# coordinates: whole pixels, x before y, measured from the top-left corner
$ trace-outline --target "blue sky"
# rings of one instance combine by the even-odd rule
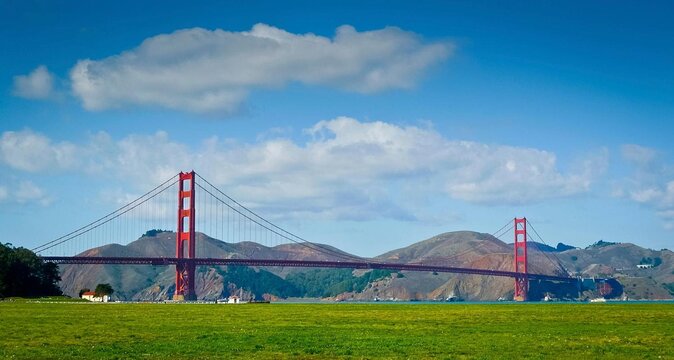
[[[674,234],[674,27],[672,3],[608,2],[522,2],[506,5],[496,2],[335,3],[295,2],[204,2],[188,7],[173,2],[94,4],[67,2],[0,2],[0,90],[0,167],[6,175],[0,178],[0,224],[4,230],[1,241],[29,247],[46,242],[116,208],[120,202],[152,188],[172,173],[192,168],[238,199],[305,238],[334,245],[361,255],[373,255],[447,231],[468,229],[492,233],[514,216],[527,216],[547,242],[585,246],[601,239],[671,249]]]

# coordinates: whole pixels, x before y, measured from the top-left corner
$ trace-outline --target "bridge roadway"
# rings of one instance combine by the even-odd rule
[[[437,272],[506,277],[517,278],[523,274],[509,271],[453,267],[433,265],[425,265],[421,263],[414,263],[408,264],[396,263],[341,261],[317,261],[295,260],[247,259],[197,258],[192,259],[141,257],[80,257],[58,256],[42,256],[44,261],[60,264],[111,264],[134,265],[176,265],[180,263],[185,264],[192,262],[196,265],[243,266],[303,267],[316,268],[380,269],[387,270],[425,272]],[[562,282],[577,282],[578,278],[551,275],[527,273],[528,280],[544,280]]]

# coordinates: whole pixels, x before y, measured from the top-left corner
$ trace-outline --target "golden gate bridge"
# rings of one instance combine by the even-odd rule
[[[177,174],[145,194],[104,216],[67,234],[31,249],[46,261],[62,264],[170,265],[176,267],[174,300],[196,300],[195,271],[197,266],[266,266],[365,269],[383,269],[397,271],[437,272],[505,277],[514,278],[514,300],[527,301],[530,281],[535,280],[576,284],[580,287],[580,279],[570,276],[567,272],[559,274],[540,274],[528,272],[527,240],[529,223],[526,218],[516,218],[493,234],[496,238],[514,230],[513,270],[507,270],[458,267],[440,263],[436,259],[430,263],[408,263],[384,262],[352,255],[323,244],[311,242],[274,224],[226,194],[192,170]],[[174,208],[177,200],[177,224],[175,234],[175,257],[103,256],[95,249],[112,244],[130,243],[137,233],[144,233],[147,229],[170,228],[176,225]],[[235,242],[254,242],[267,248],[292,243],[312,252],[322,254],[326,260],[294,259],[278,259],[254,250],[244,257],[216,258],[209,256],[209,249],[196,240],[199,233],[230,243]],[[552,263],[556,262],[549,255],[542,252]],[[558,259],[555,264],[562,266]]]

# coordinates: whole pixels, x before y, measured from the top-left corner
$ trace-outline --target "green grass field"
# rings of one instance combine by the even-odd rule
[[[262,358],[504,358],[545,358],[674,359],[674,304],[501,304],[493,305],[457,304],[279,304],[257,305],[34,303],[32,302],[0,302],[0,323],[3,334],[0,338],[0,358],[23,359],[50,358],[131,359]]]

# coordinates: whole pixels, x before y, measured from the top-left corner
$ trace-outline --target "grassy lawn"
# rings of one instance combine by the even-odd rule
[[[0,358],[34,359],[39,358],[180,359],[241,357],[246,358],[463,358],[546,358],[674,359],[674,304],[503,304],[493,305],[457,304],[281,304],[255,305],[33,303],[32,302],[0,302]]]

